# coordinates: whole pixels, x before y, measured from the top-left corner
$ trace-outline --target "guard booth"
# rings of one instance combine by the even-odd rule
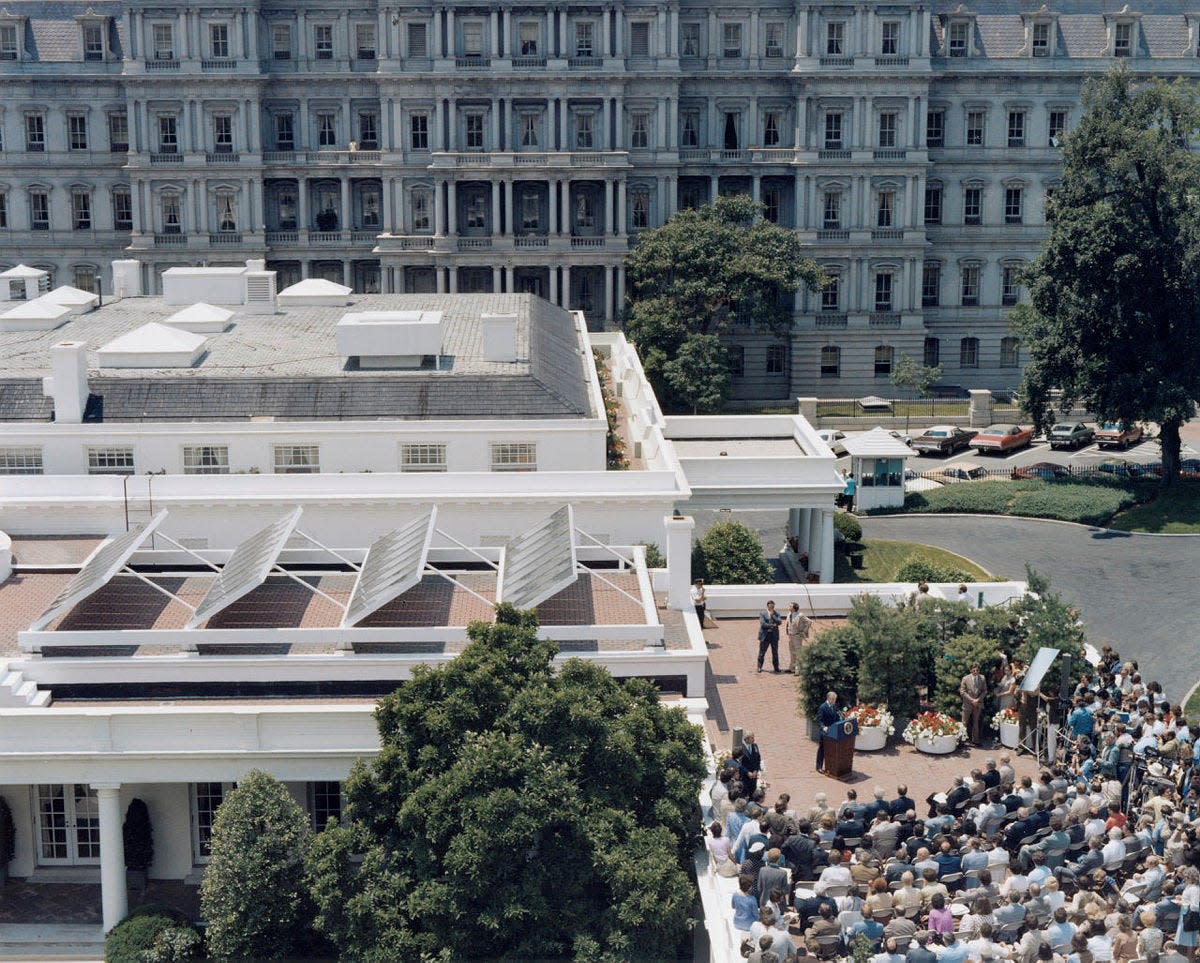
[[[851,470],[857,483],[852,511],[862,512],[881,507],[901,507],[905,498],[904,475],[906,459],[914,454],[906,444],[881,426],[859,435],[846,438],[843,443],[851,459]]]

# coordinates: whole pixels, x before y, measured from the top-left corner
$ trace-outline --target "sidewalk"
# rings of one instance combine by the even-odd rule
[[[983,767],[985,759],[1009,753],[1018,776],[1038,773],[1030,755],[1019,756],[996,743],[994,749],[969,749],[942,757],[923,755],[898,738],[908,719],[896,719],[896,738],[884,751],[855,754],[855,768],[848,781],[840,781],[815,773],[816,743],[809,739],[807,722],[798,711],[798,679],[791,673],[772,674],[768,653],[763,674],[755,672],[757,620],[723,618],[719,627],[705,629],[709,660],[706,694],[709,704],[705,730],[716,752],[730,751],[733,727],[754,732],[762,753],[770,802],[781,792],[789,792],[794,808],[805,809],[816,792],[824,791],[832,803],[844,798],[845,789],[855,787],[861,800],[869,800],[876,785],[883,787],[891,800],[897,783],[906,783],[911,797],[921,802],[931,793],[947,790],[955,777]],[[781,641],[781,669],[791,665],[785,639]],[[817,620],[815,634],[842,620]],[[986,729],[985,740],[994,734]]]

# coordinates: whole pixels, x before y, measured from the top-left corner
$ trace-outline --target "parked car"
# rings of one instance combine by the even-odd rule
[[[913,439],[911,446],[915,451],[925,454],[938,454],[947,455],[966,449],[975,435],[974,431],[946,425],[935,425],[926,430],[923,434]]]
[[[845,437],[845,433],[839,430],[827,429],[817,430],[817,434],[833,452],[837,456],[844,456],[847,452],[843,442]]]
[[[1013,480],[1043,479],[1048,480],[1071,477],[1071,472],[1065,466],[1049,462],[1038,462],[1014,468],[1011,475]]]
[[[1140,425],[1134,424],[1125,429],[1120,423],[1110,423],[1102,423],[1095,433],[1095,440],[1100,448],[1117,447],[1125,450],[1132,444],[1140,442],[1143,438],[1143,430]]]
[[[911,435],[895,430],[889,430],[889,434],[894,438],[911,447],[913,439]]]
[[[926,474],[925,477],[943,484],[949,484],[985,480],[989,476],[986,468],[974,465],[953,465],[940,468]]]
[[[1067,422],[1055,424],[1047,434],[1051,449],[1079,449],[1093,442],[1095,435],[1095,430],[1082,422],[1067,423]]]
[[[1120,477],[1133,479],[1142,477],[1148,473],[1147,466],[1118,459],[1110,459],[1099,463],[1096,467],[1098,471],[1114,475]]]
[[[1200,478],[1200,459],[1194,458],[1186,458],[1180,460],[1180,477],[1192,479]],[[1161,460],[1141,466],[1147,474],[1151,473],[1161,477],[1163,470],[1163,464]]]
[[[1031,445],[1033,429],[1011,424],[993,424],[976,434],[970,441],[970,446],[980,452],[1005,453]]]
[[[968,390],[962,386],[947,384],[936,384],[929,387],[928,394],[934,398],[939,399],[968,399],[970,395]]]

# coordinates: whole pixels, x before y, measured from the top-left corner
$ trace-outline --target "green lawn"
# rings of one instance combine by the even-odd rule
[[[1200,717],[1200,687],[1192,694],[1184,706],[1184,715],[1191,721]]]
[[[1110,523],[1111,528],[1125,531],[1170,534],[1200,534],[1200,483],[1182,479],[1173,489],[1143,504],[1137,505],[1115,516]]]
[[[895,582],[898,569],[914,554],[920,553],[939,566],[952,567],[971,574],[978,581],[990,581],[993,576],[968,559],[943,549],[918,543],[900,541],[872,540],[864,543],[864,567],[860,570],[852,569],[844,555],[839,552],[836,559],[835,581],[840,583],[861,582]]]

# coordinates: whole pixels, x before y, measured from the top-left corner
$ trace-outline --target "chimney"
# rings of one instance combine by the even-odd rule
[[[484,361],[509,363],[517,361],[517,314],[481,314],[482,350]]]
[[[82,422],[89,396],[86,342],[67,341],[56,344],[51,348],[51,374],[44,382],[44,392],[54,398],[54,416],[57,423],[78,424]]]
[[[266,261],[263,259],[246,259],[246,267],[249,272],[261,272],[266,270]]]
[[[276,271],[254,270],[249,268],[245,273],[245,291],[243,313],[247,315],[268,315],[276,313]]]
[[[112,261],[113,296],[117,298],[136,297],[142,296],[142,286],[141,261],[134,259],[124,259]]]

